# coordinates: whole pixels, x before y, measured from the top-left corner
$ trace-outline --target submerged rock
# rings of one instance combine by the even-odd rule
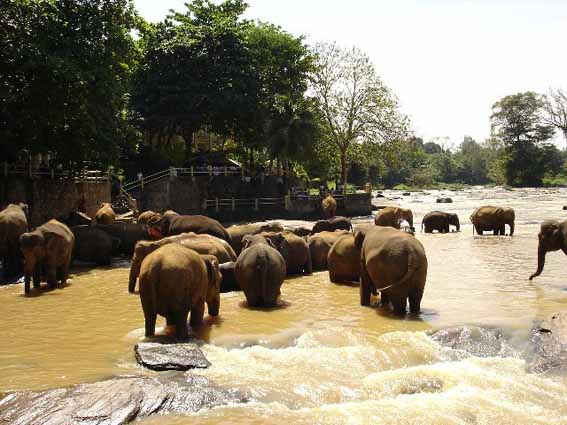
[[[450,356],[456,359],[464,358],[471,355],[478,357],[511,356],[516,356],[518,355],[507,342],[503,337],[501,331],[497,329],[464,326],[444,329],[435,332],[430,335],[432,339],[436,341],[443,346],[451,349]]]
[[[451,203],[453,202],[452,198],[448,197],[443,197],[441,198],[437,198],[436,202],[439,203]]]
[[[534,359],[530,367],[530,372],[540,373],[552,370],[558,371],[567,369],[567,312],[555,313],[535,326],[532,331],[532,341],[534,344]]]
[[[243,395],[217,387],[204,377],[193,375],[186,375],[178,372],[173,374],[164,374],[158,378],[140,377],[123,377],[95,383],[77,385],[72,387],[33,392],[13,392],[0,399],[0,423],[9,423],[15,425],[41,424],[46,425],[117,425],[126,424],[153,414],[185,414],[229,403],[246,402]]]
[[[211,364],[206,358],[201,350],[197,345],[190,343],[167,344],[155,343],[139,343],[134,348],[136,359],[138,363],[150,369],[158,371],[171,370],[177,370],[184,371],[195,368],[208,368]]]

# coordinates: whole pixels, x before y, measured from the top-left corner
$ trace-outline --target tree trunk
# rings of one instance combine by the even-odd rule
[[[346,149],[341,149],[340,157],[341,167],[341,181],[344,186],[347,182],[347,164]]]
[[[188,159],[191,157],[192,153],[193,139],[193,135],[194,131],[192,128],[188,128],[184,127],[182,131],[182,135],[184,139],[185,143],[185,158]]]

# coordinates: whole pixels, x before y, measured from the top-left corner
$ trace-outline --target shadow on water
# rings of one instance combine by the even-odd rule
[[[278,300],[277,304],[274,306],[264,307],[260,306],[256,307],[249,306],[245,299],[239,303],[239,307],[252,311],[265,312],[271,312],[286,309],[290,307],[292,304],[284,300]]]
[[[43,281],[40,287],[34,287],[31,284],[30,293],[25,294],[22,289],[22,293],[18,296],[28,298],[34,298],[47,295],[58,295],[62,294],[56,291],[71,287],[72,283],[68,280],[64,285],[58,284],[53,288],[50,287],[45,283]]]

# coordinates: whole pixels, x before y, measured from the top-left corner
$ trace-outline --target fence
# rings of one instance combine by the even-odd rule
[[[231,211],[236,211],[237,208],[246,207],[253,207],[254,211],[259,211],[260,207],[265,206],[285,206],[285,197],[280,197],[276,198],[246,198],[242,199],[236,198],[222,198],[208,199],[203,201],[203,210],[214,207],[216,212],[220,211],[221,208],[229,207]]]
[[[3,162],[1,174],[5,177],[12,176],[17,176],[33,178],[44,177],[54,179],[59,178],[68,179],[72,179],[76,181],[92,181],[96,182],[106,180],[108,179],[108,174],[102,171],[84,169],[75,171],[33,166],[32,162],[30,161],[27,166],[22,165],[10,164],[7,162]]]

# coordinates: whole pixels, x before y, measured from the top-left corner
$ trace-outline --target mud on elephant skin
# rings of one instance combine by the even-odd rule
[[[26,295],[30,292],[30,282],[33,276],[33,283],[36,288],[40,287],[41,271],[45,271],[47,278],[47,282],[50,288],[54,288],[59,280],[63,286],[68,278],[69,267],[74,246],[75,238],[71,230],[65,225],[54,219],[52,219],[32,232],[22,234],[20,238],[20,246],[24,255],[24,268],[25,290]]]
[[[396,315],[405,315],[408,298],[411,313],[419,313],[427,275],[428,262],[423,245],[411,234],[389,227],[378,226],[372,229],[357,230],[354,236],[355,244],[361,251],[360,301],[362,306],[369,306],[371,294],[377,290],[381,291],[381,300],[383,304],[391,302]]]
[[[374,219],[375,226],[387,226],[395,228],[400,229],[402,221],[407,221],[411,229],[414,230],[413,217],[412,210],[398,207],[386,207],[378,211]]]
[[[483,206],[478,208],[471,214],[470,219],[473,225],[473,235],[475,230],[480,235],[482,235],[484,231],[493,231],[493,235],[505,235],[505,225],[508,225],[510,229],[510,236],[513,236],[514,231],[515,212],[513,208],[490,206]]]
[[[287,272],[285,259],[275,247],[274,242],[265,236],[259,235],[250,235],[243,238],[244,248],[237,260],[235,265],[234,272],[238,285],[243,291],[247,300],[248,305],[252,307],[272,307],[276,305],[280,293],[280,289],[285,279]]]
[[[210,316],[218,316],[220,307],[220,283],[222,279],[216,257],[208,255],[202,256],[195,251],[176,243],[163,246],[146,257],[142,264],[140,275],[140,297],[145,319],[145,337],[153,336],[155,332],[155,325],[158,314],[165,317],[168,325],[175,325],[177,339],[188,339],[187,318],[191,310],[190,326],[194,329],[202,323],[204,314],[205,302]]]
[[[129,292],[132,293],[135,291],[136,280],[139,275],[142,263],[147,256],[158,249],[168,244],[175,243],[180,244],[197,252],[202,255],[212,255],[216,257],[219,263],[225,263],[235,261],[237,257],[231,246],[227,242],[223,240],[207,234],[184,233],[177,235],[168,237],[155,241],[141,241],[136,244],[131,264],[129,278]]]
[[[538,257],[537,270],[528,278],[531,280],[540,275],[544,269],[546,252],[562,250],[565,255],[567,255],[567,221],[560,222],[553,220],[546,220],[541,224],[538,236]]]
[[[23,255],[20,249],[19,241],[21,235],[28,231],[28,223],[27,218],[28,212],[28,208],[26,204],[21,203],[19,204],[10,204],[0,212],[0,258],[2,261],[5,277],[20,276],[23,269]]]
[[[459,219],[457,214],[453,213],[449,213],[438,211],[433,211],[428,213],[423,217],[422,222],[422,232],[423,230],[427,233],[432,233],[435,229],[440,233],[450,233],[450,225],[456,226],[456,231],[460,231],[460,224]]]

